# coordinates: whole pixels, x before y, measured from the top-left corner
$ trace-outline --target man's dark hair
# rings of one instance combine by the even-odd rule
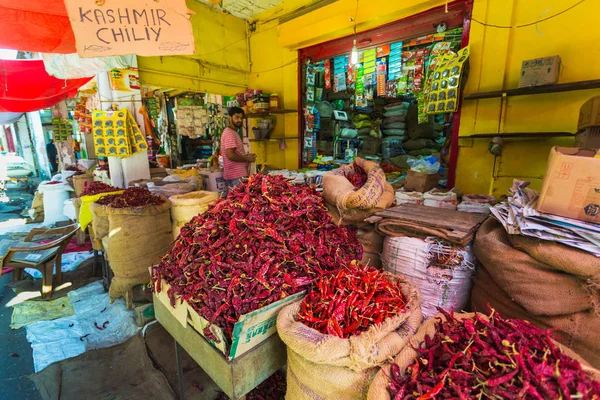
[[[236,114],[240,114],[245,115],[244,111],[242,108],[238,107],[230,107],[228,111],[229,116],[232,117]]]

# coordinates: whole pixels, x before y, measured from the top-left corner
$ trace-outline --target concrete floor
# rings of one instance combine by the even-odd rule
[[[4,286],[12,280],[12,273],[0,276],[0,291],[1,295],[0,300],[0,400],[37,400],[41,399],[35,386],[28,376],[34,373],[32,353],[31,345],[27,342],[25,327],[14,331],[10,327],[12,308],[5,305],[15,296],[13,290]]]

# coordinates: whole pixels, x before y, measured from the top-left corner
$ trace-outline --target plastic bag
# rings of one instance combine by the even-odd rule
[[[420,172],[428,174],[433,174],[437,173],[440,169],[440,164],[437,157],[428,157],[426,158],[408,158],[407,162],[413,171]]]

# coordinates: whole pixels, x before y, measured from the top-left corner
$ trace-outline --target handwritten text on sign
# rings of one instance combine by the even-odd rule
[[[77,51],[81,57],[95,57],[116,55],[133,54],[145,56],[160,55],[193,54],[195,50],[193,32],[185,0],[107,0],[103,2],[91,0],[66,0],[65,2],[76,40]]]

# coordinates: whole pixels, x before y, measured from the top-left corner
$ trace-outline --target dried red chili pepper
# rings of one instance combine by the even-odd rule
[[[293,185],[285,177],[256,174],[230,192],[226,199],[217,199],[205,213],[194,218],[181,229],[180,235],[162,261],[154,270],[153,281],[157,286],[162,278],[171,286],[168,295],[175,302],[175,295],[181,296],[204,318],[222,329],[227,337],[231,337],[234,324],[242,315],[307,289],[313,281],[321,275],[336,272],[351,261],[362,257],[362,247],[358,241],[355,229],[334,224],[321,197],[314,187],[303,185]]]
[[[81,196],[89,196],[104,193],[117,191],[121,189],[119,189],[110,185],[106,184],[102,182],[95,182],[87,183],[87,181],[84,185],[84,189],[81,194]]]
[[[345,178],[349,180],[353,184],[356,189],[360,189],[367,181],[368,177],[364,169],[355,162],[352,165],[352,171],[345,171],[344,174]]]
[[[436,320],[436,332],[432,337],[426,336],[421,348],[416,349],[419,354],[414,363],[407,367],[407,373],[400,377],[394,372],[390,378],[389,390],[392,398],[403,397],[405,393],[419,399],[444,398],[468,399],[473,398],[533,399],[567,399],[571,398],[600,399],[600,382],[593,381],[583,370],[580,364],[560,351],[554,344],[549,333],[521,320],[504,320],[493,310],[487,319],[478,315],[471,319],[457,320],[453,314],[439,310],[445,314],[445,320]],[[392,372],[400,369],[393,364]]]
[[[321,276],[302,301],[297,320],[322,333],[344,338],[362,333],[367,330],[370,326],[382,323],[385,319],[393,317],[405,311],[406,302],[401,289],[401,283],[394,284],[390,282],[385,274],[371,266],[362,265],[358,262],[354,262],[339,271],[336,275]],[[356,293],[368,294],[363,298]]]
[[[282,372],[278,371],[246,395],[246,400],[284,400],[287,386],[285,376]],[[218,393],[216,400],[227,400],[230,398],[222,392]]]
[[[141,207],[151,205],[162,205],[166,200],[166,198],[152,194],[147,188],[133,187],[125,190],[121,194],[107,195],[97,201],[98,204],[105,205],[116,208]]]

